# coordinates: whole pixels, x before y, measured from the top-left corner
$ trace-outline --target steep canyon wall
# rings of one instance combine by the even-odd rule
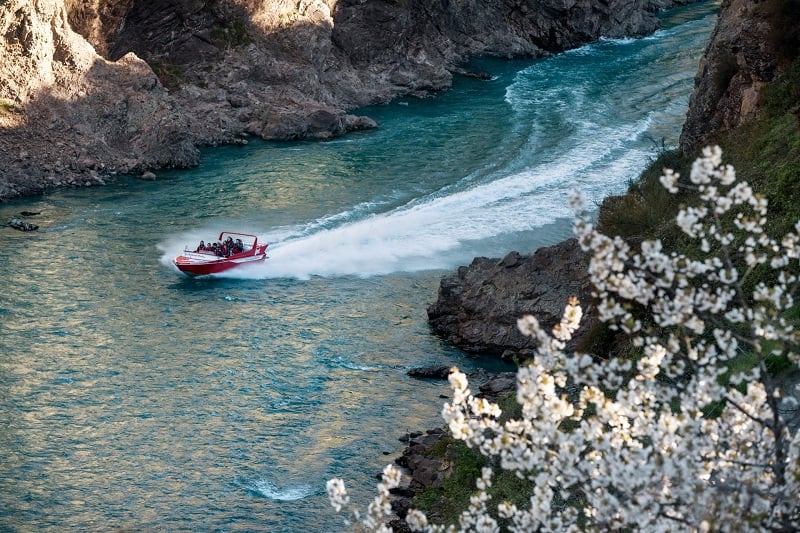
[[[719,19],[698,69],[695,88],[680,139],[681,148],[687,152],[694,152],[712,140],[715,135],[746,123],[759,115],[759,103],[763,90],[782,76],[800,53],[800,0],[764,0],[757,2],[746,0],[726,0],[722,5]]]
[[[407,0],[400,2],[385,0],[111,0],[6,0],[0,8],[0,146],[0,199],[39,192],[53,186],[99,184],[115,173],[140,173],[165,167],[185,167],[198,163],[198,145],[241,142],[253,135],[268,139],[330,138],[356,129],[376,127],[373,120],[348,113],[355,108],[388,101],[399,95],[425,96],[447,87],[466,59],[479,53],[507,57],[548,55],[604,36],[643,35],[657,28],[656,10],[689,0]]]

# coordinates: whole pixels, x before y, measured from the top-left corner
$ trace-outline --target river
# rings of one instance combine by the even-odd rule
[[[719,2],[705,2],[665,13],[661,31],[642,39],[605,40],[546,59],[521,61],[479,60],[474,66],[491,74],[491,81],[457,78],[452,89],[428,99],[399,98],[388,105],[359,110],[377,120],[381,127],[328,142],[266,143],[204,150],[199,168],[159,172],[155,182],[121,176],[105,187],[58,190],[43,196],[0,204],[0,221],[27,212],[40,229],[32,234],[0,229],[0,531],[85,530],[256,531],[298,532],[342,529],[323,489],[329,477],[344,477],[354,501],[365,504],[374,493],[375,474],[402,451],[401,435],[437,426],[446,383],[411,379],[406,372],[416,366],[442,364],[472,370],[492,363],[466,355],[430,333],[425,316],[442,276],[477,256],[501,257],[511,250],[527,252],[570,236],[568,191],[579,188],[592,203],[625,190],[664,143],[676,145],[699,60],[714,26]],[[186,279],[169,262],[187,245],[214,238],[222,230],[251,232],[270,243],[268,261],[259,266],[215,278]]]

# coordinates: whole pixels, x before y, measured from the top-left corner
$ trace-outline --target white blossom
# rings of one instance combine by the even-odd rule
[[[347,495],[345,485],[343,480],[338,478],[334,478],[327,481],[326,488],[331,504],[337,512],[341,511],[342,507],[349,503],[349,498]]]
[[[406,518],[406,522],[411,530],[415,532],[424,531],[428,526],[428,522],[427,518],[424,513],[416,509],[412,509],[407,512]]]
[[[671,193],[677,193],[678,191],[677,185],[680,175],[676,173],[671,169],[664,169],[662,175],[660,179],[661,184]]]
[[[455,368],[448,377],[453,393],[441,412],[452,436],[487,456],[487,464],[508,470],[532,483],[527,505],[492,501],[492,468],[483,469],[468,507],[446,531],[499,531],[500,519],[513,531],[640,530],[644,531],[799,530],[800,524],[800,432],[789,433],[786,416],[798,406],[797,391],[786,391],[766,372],[766,350],[798,363],[800,335],[783,316],[794,304],[800,251],[800,220],[783,239],[769,238],[765,231],[767,202],[737,177],[733,167],[722,165],[722,151],[710,146],[694,164],[684,188],[697,190],[697,201],[680,210],[675,220],[680,230],[697,240],[702,260],[664,252],[660,241],[642,241],[638,254],[624,240],[601,235],[591,223],[579,194],[570,197],[577,216],[573,229],[582,249],[590,253],[589,271],[595,291],[597,316],[614,330],[633,334],[634,358],[626,360],[564,353],[564,347],[578,329],[583,313],[578,301],[570,298],[560,322],[549,333],[529,314],[518,319],[519,332],[534,339],[538,350],[518,371],[516,396],[523,416],[502,421],[499,405],[472,395],[466,376]],[[386,471],[361,526],[374,531],[385,531],[389,487],[401,481],[398,472]],[[411,510],[405,519],[413,531],[445,531],[444,525],[432,525],[421,511]],[[326,488],[336,511],[349,504],[342,480],[332,479]],[[758,264],[773,269],[774,273],[755,285],[748,282]],[[671,192],[677,192],[679,176],[665,169],[660,182]],[[756,360],[751,367],[728,367],[744,353]],[[736,229],[722,227],[720,215],[730,212]]]

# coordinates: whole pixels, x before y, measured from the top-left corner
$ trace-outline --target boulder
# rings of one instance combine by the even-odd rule
[[[533,339],[523,336],[517,329],[517,320],[525,314],[533,314],[545,328],[549,329],[559,322],[569,298],[575,296],[582,303],[585,317],[591,316],[591,285],[588,272],[588,259],[574,238],[552,246],[541,248],[530,256],[512,252],[502,259],[477,258],[468,266],[462,266],[453,274],[446,276],[441,280],[437,300],[427,309],[429,322],[433,331],[465,351],[508,358],[512,354],[527,355],[534,347]],[[592,320],[586,318],[567,348],[578,346],[591,327]]]

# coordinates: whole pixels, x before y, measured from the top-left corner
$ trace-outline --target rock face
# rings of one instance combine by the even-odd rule
[[[591,302],[591,289],[587,268],[588,260],[574,238],[557,245],[540,249],[530,256],[512,252],[502,259],[477,258],[467,267],[460,267],[457,272],[442,279],[436,302],[428,308],[429,323],[434,331],[465,351],[508,357],[518,353],[525,355],[534,347],[531,339],[522,335],[516,328],[517,319],[525,314],[533,314],[547,330],[559,322],[568,299],[574,295],[585,305]],[[584,321],[572,342],[577,345],[590,327],[590,321]]]
[[[39,191],[47,187],[63,185],[85,185],[103,182],[103,177],[113,172],[131,172],[150,167],[186,166],[197,162],[197,149],[187,131],[187,122],[147,64],[131,53],[114,62],[103,59],[82,36],[72,31],[64,3],[11,0],[0,5],[0,44],[3,60],[0,64],[0,198]]]
[[[800,52],[800,2],[796,0],[771,0],[756,2],[745,0],[728,0],[723,3],[718,22],[699,66],[692,97],[680,140],[681,149],[689,154],[708,144],[716,133],[734,128],[749,121],[759,113],[758,102],[764,88],[784,73],[791,62]]]
[[[141,173],[163,167],[185,167],[198,163],[197,145],[242,142],[249,134],[276,140],[307,138],[324,139],[377,125],[371,119],[350,114],[349,110],[408,94],[423,96],[447,87],[463,61],[478,53],[505,57],[547,55],[604,36],[642,35],[657,27],[656,10],[690,0],[519,0],[509,3],[483,0],[395,1],[383,0],[109,0],[6,0],[0,8],[0,199],[39,192],[51,186],[96,184],[115,172]]]

